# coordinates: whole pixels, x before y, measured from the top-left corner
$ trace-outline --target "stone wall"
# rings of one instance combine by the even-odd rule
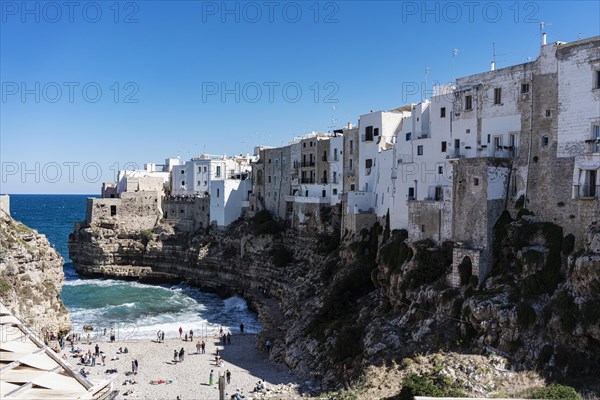
[[[183,198],[172,197],[165,197],[162,201],[162,208],[165,221],[169,223],[182,232],[193,232],[208,227],[210,223],[210,196]]]
[[[152,229],[159,221],[162,217],[161,196],[160,192],[122,192],[120,198],[87,198],[86,220],[87,224],[94,226],[101,225],[101,226],[114,227],[122,226],[134,230]]]
[[[436,243],[441,243],[452,238],[452,217],[453,213],[452,204],[452,197],[448,199],[444,198],[444,201],[408,201],[408,208],[409,224],[408,228],[409,240],[413,242],[429,238],[433,239]]]

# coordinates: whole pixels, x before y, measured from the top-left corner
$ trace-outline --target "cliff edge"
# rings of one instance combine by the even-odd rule
[[[0,300],[19,318],[32,329],[37,332],[55,332],[69,330],[71,325],[70,317],[60,298],[64,278],[63,265],[63,259],[44,236],[12,218],[4,211],[0,209]]]

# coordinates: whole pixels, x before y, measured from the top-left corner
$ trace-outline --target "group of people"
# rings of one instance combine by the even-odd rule
[[[164,342],[165,336],[165,332],[161,330],[158,330],[157,335],[157,342],[160,343]]]
[[[176,350],[174,350],[174,357],[173,362],[175,363],[184,361],[185,352],[183,347],[182,347],[179,352]]]
[[[183,331],[182,327],[179,327],[179,331],[180,339],[184,338],[183,339],[184,341],[188,341],[188,337],[190,341],[193,341],[193,331],[194,330],[190,329],[189,334],[189,337],[187,332],[186,332],[184,337],[182,337],[183,333]]]

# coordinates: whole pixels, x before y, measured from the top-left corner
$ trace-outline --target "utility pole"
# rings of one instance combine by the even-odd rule
[[[455,58],[458,53],[458,49],[456,48],[453,49],[452,60],[452,82],[456,81],[455,80],[454,68],[455,62]]]
[[[428,82],[428,75],[430,71],[430,69],[431,68],[427,67],[425,69],[425,90],[422,96],[422,101],[423,101],[427,98]]]

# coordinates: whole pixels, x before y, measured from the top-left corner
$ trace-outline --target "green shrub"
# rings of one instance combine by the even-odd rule
[[[145,247],[153,237],[152,231],[148,230],[149,229],[145,229],[140,231],[140,238]]]
[[[527,398],[532,399],[559,399],[578,400],[582,398],[582,397],[574,388],[567,386],[556,384],[554,384],[547,387],[543,388],[536,389],[531,392]]]
[[[562,253],[568,255],[572,253],[574,249],[575,245],[575,238],[573,234],[568,234],[563,238],[562,247]]]
[[[257,235],[261,235],[276,234],[281,232],[284,230],[284,226],[273,218],[270,212],[265,210],[263,210],[256,213],[256,214],[252,219],[252,228],[253,232]]]
[[[288,265],[294,261],[293,252],[284,245],[278,245],[273,248],[270,253],[272,257],[272,261],[275,266],[280,268]]]
[[[434,378],[426,376],[411,374],[403,382],[401,392],[395,398],[399,400],[413,400],[415,396],[447,397],[467,397],[465,393],[456,388],[450,387],[452,385],[440,379],[437,385],[433,382]]]
[[[517,310],[517,321],[520,327],[527,327],[535,323],[537,315],[534,309],[529,305],[525,303],[520,303],[517,307],[516,312]]]
[[[1,278],[0,279],[0,295],[4,294],[8,292],[12,289],[12,286],[5,280]]]

